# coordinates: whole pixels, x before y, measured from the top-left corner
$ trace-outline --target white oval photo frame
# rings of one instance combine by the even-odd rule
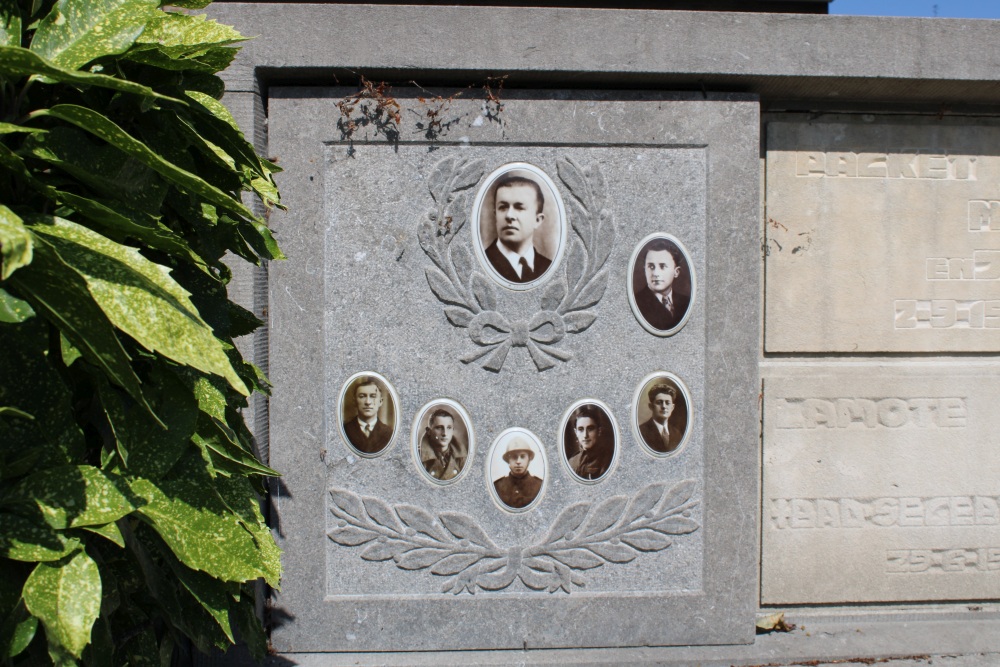
[[[685,383],[676,374],[666,371],[657,371],[646,376],[638,385],[632,401],[630,419],[633,434],[637,442],[645,453],[659,459],[669,458],[678,455],[686,446],[690,438],[694,421],[694,407],[691,400],[690,393]],[[639,421],[639,402],[644,401],[648,403],[647,388],[656,379],[667,379],[680,391],[686,406],[686,423],[681,439],[676,448],[668,452],[657,451],[647,444],[641,432]]]
[[[599,399],[588,398],[576,401],[565,411],[561,420],[557,441],[559,445],[559,457],[562,461],[565,469],[573,481],[588,485],[598,484],[606,480],[617,467],[621,445],[620,431],[616,420],[609,406]],[[612,436],[612,457],[605,472],[599,477],[595,479],[587,479],[580,476],[573,470],[566,452],[565,436],[569,420],[575,410],[584,405],[597,405],[605,414],[610,425]]]
[[[424,480],[436,486],[443,487],[455,484],[467,475],[471,467],[475,456],[476,446],[476,440],[471,418],[465,407],[451,398],[439,398],[427,402],[418,412],[413,422],[411,433],[411,457],[418,472]],[[468,441],[466,445],[467,451],[465,461],[461,469],[455,477],[447,480],[443,480],[436,478],[427,471],[421,459],[421,444],[424,433],[424,421],[430,411],[441,407],[447,408],[454,412],[464,423]]]
[[[473,204],[471,219],[475,224],[473,243],[476,257],[490,279],[501,286],[514,291],[524,291],[534,289],[555,275],[562,260],[568,235],[568,223],[564,203],[560,193],[554,182],[541,168],[526,162],[515,162],[504,164],[489,174],[477,192]],[[500,275],[486,256],[487,245],[483,243],[481,216],[481,208],[486,201],[495,181],[506,174],[516,171],[529,172],[531,178],[548,190],[558,218],[554,223],[556,227],[557,246],[549,267],[543,275],[532,281],[524,283],[513,282]],[[543,211],[550,207],[544,206]]]
[[[399,435],[401,419],[399,398],[393,385],[381,374],[373,371],[363,371],[351,375],[343,384],[338,397],[338,428],[342,441],[351,452],[358,456],[370,459],[380,457],[390,450]],[[393,431],[387,444],[376,452],[365,452],[357,448],[351,441],[345,429],[344,414],[344,404],[347,393],[354,382],[358,379],[365,376],[374,378],[384,387],[392,403],[394,415]]]
[[[513,427],[505,430],[496,437],[490,447],[486,461],[485,471],[486,485],[495,504],[503,511],[515,514],[527,512],[537,506],[544,494],[548,484],[549,466],[545,450],[538,436],[526,429],[518,427]],[[528,504],[521,508],[512,507],[503,502],[495,488],[494,481],[500,479],[509,473],[509,467],[502,457],[497,455],[499,449],[505,449],[509,441],[514,437],[519,435],[528,438],[537,449],[537,455],[528,466],[528,473],[533,474],[533,470],[537,471],[540,465],[542,484],[535,498]],[[495,477],[495,468],[504,472]]]
[[[690,318],[696,304],[697,290],[697,282],[691,257],[683,243],[671,234],[660,232],[655,232],[642,239],[634,249],[627,267],[627,292],[630,306],[637,321],[646,331],[656,336],[665,337],[674,335],[684,327]],[[636,297],[635,283],[636,263],[639,259],[639,255],[645,246],[655,239],[662,239],[676,246],[681,254],[687,266],[691,290],[688,304],[685,313],[676,325],[668,329],[659,329],[651,325],[642,313]]]

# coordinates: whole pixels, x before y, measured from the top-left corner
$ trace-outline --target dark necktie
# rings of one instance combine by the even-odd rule
[[[527,261],[524,257],[521,257],[519,263],[520,269],[521,267],[520,276],[521,280],[527,280],[529,276],[530,272]]]

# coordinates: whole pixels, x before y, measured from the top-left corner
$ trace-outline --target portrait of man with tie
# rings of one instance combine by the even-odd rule
[[[630,292],[633,309],[637,317],[646,330],[661,336],[672,335],[685,324],[691,307],[694,283],[687,254],[679,242],[668,234],[655,234],[642,241],[633,256],[633,260]]]
[[[515,290],[528,289],[538,283],[556,263],[565,235],[561,202],[552,183],[539,168],[524,163],[515,163],[504,166],[489,176],[484,187],[477,196],[476,205],[480,223],[478,253],[489,273],[503,285]]]
[[[680,379],[669,373],[660,373],[647,378],[637,395],[636,403],[633,407],[635,422],[641,443],[645,445],[651,453],[658,456],[670,454],[677,451],[687,438],[690,421],[690,409],[687,391]]]
[[[563,426],[562,450],[568,467],[573,476],[579,481],[587,483],[600,481],[605,478],[612,466],[617,452],[617,431],[613,419],[607,409],[598,403],[580,401],[571,406],[571,411]]]
[[[341,411],[342,433],[347,444],[360,455],[369,457],[381,454],[392,441],[396,428],[396,403],[394,395],[385,379],[374,373],[366,373],[353,376],[346,382],[341,394]]]

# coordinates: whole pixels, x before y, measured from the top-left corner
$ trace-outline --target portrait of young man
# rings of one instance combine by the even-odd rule
[[[444,405],[431,407],[429,418],[419,445],[419,459],[427,474],[436,480],[444,482],[454,480],[463,470],[469,455],[469,448],[462,434],[468,434],[468,428],[460,418],[456,419],[456,411]]]
[[[478,250],[492,272],[513,289],[524,289],[544,276],[553,266],[562,241],[562,225],[561,203],[539,169],[517,162],[522,167],[500,171],[477,198],[480,227],[480,245]]]
[[[672,333],[684,322],[691,303],[692,279],[689,262],[678,244],[666,237],[657,236],[644,244],[636,254],[633,269],[633,302],[638,315],[654,333],[661,335]]]
[[[613,463],[617,443],[615,432],[608,414],[600,405],[593,403],[584,403],[575,408],[566,421],[563,434],[563,450],[569,469],[581,481],[596,481],[603,478]]]
[[[655,453],[666,454],[676,451],[683,441],[687,430],[688,410],[684,394],[670,378],[660,377],[647,384],[643,391],[647,409],[637,411],[638,419],[642,420],[638,425],[640,436],[647,447]],[[647,412],[649,417],[643,421],[641,416]]]
[[[342,405],[343,432],[350,445],[362,455],[376,455],[388,446],[392,439],[395,428],[380,418],[380,413],[384,416],[391,414],[395,416],[395,407],[390,404],[383,408],[387,396],[387,392],[382,382],[371,375],[362,375],[353,380],[344,393]]]
[[[535,446],[528,438],[518,434],[510,438],[503,447],[502,458],[509,468],[509,473],[492,481],[497,497],[502,504],[513,510],[527,508],[536,500],[542,488],[543,478],[533,475],[529,468],[537,455]]]

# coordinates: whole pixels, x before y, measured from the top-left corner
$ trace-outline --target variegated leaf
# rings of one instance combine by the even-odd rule
[[[31,614],[39,618],[45,626],[47,641],[80,658],[85,647],[90,643],[92,627],[100,612],[102,592],[101,576],[97,565],[85,551],[81,550],[63,560],[51,563],[39,563],[24,583],[23,594],[24,602]]]
[[[31,42],[31,51],[59,66],[73,71],[96,59],[121,53],[131,47],[159,6],[158,0],[103,0],[97,3],[86,0],[58,0],[50,12],[40,23]]]

